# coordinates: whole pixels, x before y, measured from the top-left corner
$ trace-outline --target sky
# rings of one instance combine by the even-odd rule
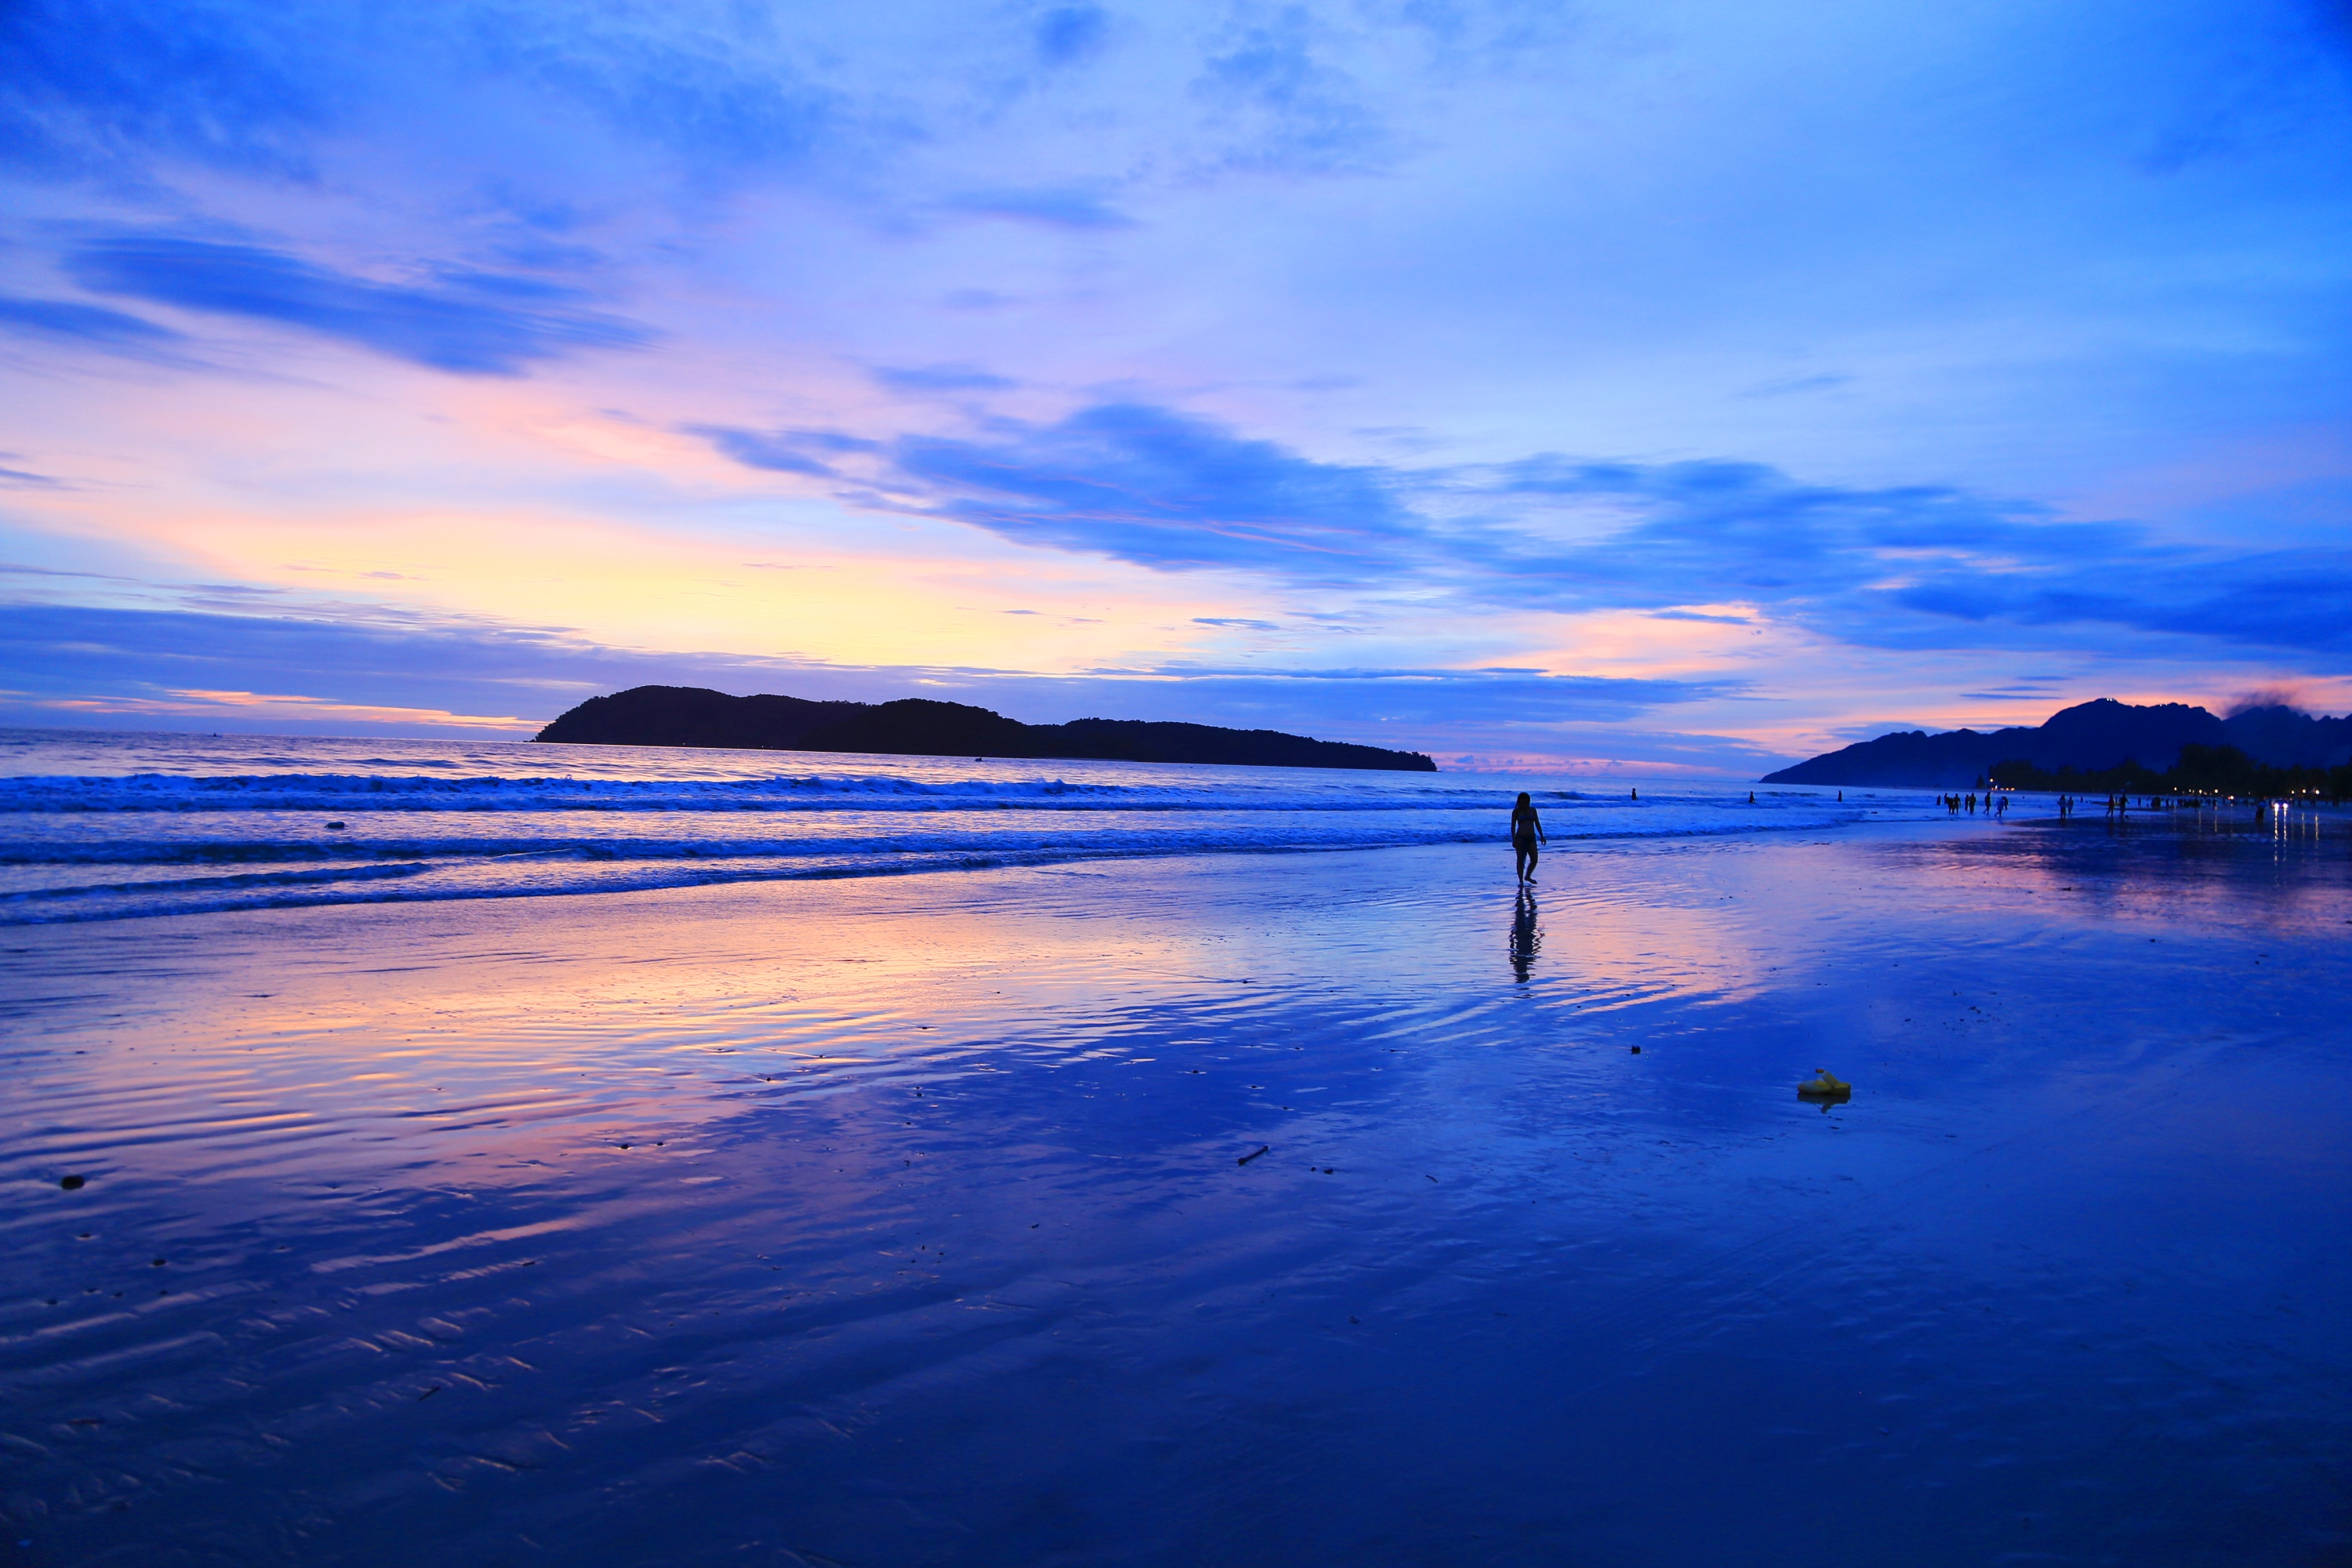
[[[412,0],[397,7],[279,0],[0,0],[0,724],[521,739],[584,697],[651,681],[829,698],[942,697],[1043,723],[1091,715],[1248,725],[1429,752],[1446,766],[1741,778],[1885,730],[2031,722],[2089,698],[2352,709],[2352,0],[1116,3]]]

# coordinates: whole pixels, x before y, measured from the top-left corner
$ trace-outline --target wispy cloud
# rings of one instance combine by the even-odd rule
[[[2352,626],[2323,607],[2352,593],[2352,552],[2338,549],[2288,553],[2168,544],[2137,523],[2056,521],[2041,508],[1943,487],[1854,488],[1805,485],[1763,465],[1719,462],[1642,466],[1542,458],[1448,481],[1499,500],[1535,498],[1599,505],[1629,521],[1591,542],[1553,551],[1505,536],[1481,547],[1520,575],[1529,601],[1571,609],[1752,603],[1837,640],[1887,647],[2086,646],[2104,627],[2332,657],[2352,654]]]
[[[19,155],[56,168],[122,170],[147,151],[231,168],[309,177],[320,140],[349,130],[383,100],[516,89],[635,142],[683,154],[703,167],[789,164],[803,157],[850,112],[838,92],[816,82],[760,16],[736,7],[678,5],[663,14],[629,8],[549,10],[522,0],[422,0],[394,15],[365,7],[292,9],[236,0],[184,0],[163,11],[129,0],[18,0],[0,29],[0,132]]]
[[[149,361],[184,363],[175,347],[185,341],[184,334],[137,316],[102,307],[70,300],[0,296],[0,331],[49,343],[97,349],[105,353]]]
[[[1302,584],[1370,584],[1405,572],[1423,591],[1468,605],[1507,605],[1571,613],[1634,609],[1664,620],[1747,626],[1752,619],[1688,606],[1745,605],[1838,641],[1890,647],[2084,647],[2108,628],[2337,658],[2352,654],[2352,626],[2334,606],[2352,600],[2352,551],[2247,552],[2167,543],[2137,523],[2060,521],[2036,507],[1944,487],[1857,488],[1803,484],[1765,465],[1724,461],[1645,465],[1543,456],[1487,467],[1421,469],[1326,462],[1166,407],[1115,403],[1084,409],[1049,426],[998,419],[983,434],[856,443],[835,435],[702,430],[721,451],[753,467],[831,477],[813,442],[856,448],[879,462],[894,500],[1030,546],[1099,554],[1163,571],[1238,569]]]
[[[1053,675],[984,668],[864,665],[609,647],[571,632],[348,606],[343,620],[321,619],[315,604],[287,611],[101,607],[18,600],[0,615],[0,666],[20,672],[16,697],[0,704],[18,722],[56,722],[54,715],[184,717],[249,728],[330,726],[339,721],[424,729],[539,723],[593,694],[651,682],[873,700],[915,694],[977,703],[1035,722],[1082,717],[1171,718],[1411,746],[1496,752],[1554,751],[1570,730],[1601,746],[1590,727],[1616,725],[1738,690],[1729,682],[1548,676],[1524,671],[1369,667],[1284,671],[1164,662]],[[1698,747],[1734,769],[1766,754],[1730,740]],[[1633,754],[1665,754],[1654,736]]]
[[[1111,22],[1107,11],[1092,4],[1060,5],[1045,12],[1036,23],[1035,40],[1038,56],[1047,64],[1059,67],[1077,64],[1099,53],[1108,38]]]
[[[1650,618],[1657,620],[1740,626],[1753,626],[1755,617],[1709,614],[1676,609],[1650,611]]]
[[[1852,374],[1841,373],[1823,373],[1778,378],[1746,388],[1738,395],[1750,398],[1770,398],[1833,390],[1850,384],[1855,379]]]
[[[963,192],[946,198],[940,205],[952,211],[1071,230],[1115,230],[1135,226],[1135,219],[1110,205],[1102,192],[1078,189],[1014,189]]]
[[[1378,470],[1312,461],[1271,442],[1245,438],[1213,423],[1159,407],[1118,403],[1087,408],[1046,427],[1005,424],[992,438],[904,437],[888,447],[897,478],[933,497],[930,510],[1019,542],[1102,553],[1147,566],[1178,568],[1217,566],[1275,570],[1307,580],[1361,578],[1423,533]]]
[[[345,703],[304,695],[165,688],[160,697],[124,696],[29,700],[25,706],[63,714],[130,719],[196,718],[217,721],[226,717],[257,717],[273,725],[307,724],[396,726],[401,728],[487,730],[527,737],[539,724],[511,716],[470,715],[441,710],[394,705]]]
[[[1314,11],[1301,5],[1252,15],[1245,13],[1204,61],[1191,88],[1235,132],[1225,154],[1230,164],[1290,173],[1340,174],[1368,173],[1385,166],[1397,153],[1397,138],[1360,80],[1332,59]]]
[[[765,432],[724,426],[688,425],[681,431],[708,440],[717,451],[740,464],[762,470],[826,478],[839,477],[833,460],[848,454],[876,451],[879,442],[827,431],[785,429]]]
[[[430,367],[462,374],[519,375],[530,363],[583,349],[641,349],[655,336],[647,328],[568,304],[568,293],[537,280],[468,270],[445,271],[436,286],[389,283],[348,274],[265,247],[158,236],[137,236],[96,241],[71,254],[66,265],[78,282],[96,292],[132,296],[187,310],[291,326]]]
[[[877,382],[892,390],[917,393],[958,393],[1007,390],[1018,384],[1011,379],[968,364],[936,364],[928,366],[877,367],[872,373]]]

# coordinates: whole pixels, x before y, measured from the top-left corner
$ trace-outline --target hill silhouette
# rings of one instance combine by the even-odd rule
[[[1898,731],[1843,748],[1765,776],[1760,782],[1891,787],[1957,788],[1974,784],[2004,763],[2025,763],[2036,773],[2092,773],[2130,766],[2161,773],[2179,762],[2183,747],[2232,748],[2255,763],[2280,768],[2333,768],[2352,760],[2352,717],[2315,717],[2282,704],[2252,708],[2221,719],[2202,707],[2176,703],[2139,706],[2102,699],[2060,710],[2039,726],[1942,732]]]
[[[1181,722],[1085,719],[1056,725],[1028,725],[976,706],[911,698],[877,704],[764,695],[736,697],[707,689],[646,686],[585,700],[544,727],[533,739],[550,742],[1106,761],[1435,772],[1435,763],[1423,753],[1315,740],[1266,730],[1238,730]]]

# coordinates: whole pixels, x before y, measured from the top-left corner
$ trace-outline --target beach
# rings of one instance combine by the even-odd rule
[[[55,866],[25,873],[78,911],[4,930],[5,1047],[3,1563],[1145,1564],[2305,1563],[2352,1551],[2342,1478],[2352,1457],[2351,1126],[2352,880],[2343,817],[2304,811],[2261,829],[1930,815],[1916,794],[1870,814],[1790,791],[1782,815],[1728,828],[1562,837],[1523,898],[1495,806],[1449,839],[1386,816],[1381,843],[1028,847],[987,858],[959,840],[911,875],[810,873],[526,896],[194,907],[113,919]],[[161,843],[162,829],[92,814],[84,836]],[[1795,1093],[1821,1068],[1853,1086],[1828,1105]]]

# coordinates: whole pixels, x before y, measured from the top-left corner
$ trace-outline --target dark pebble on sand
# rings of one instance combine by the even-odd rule
[[[86,1178],[79,1174],[69,1174],[60,1178],[58,1185],[63,1189],[68,1191],[80,1190],[86,1184]]]

